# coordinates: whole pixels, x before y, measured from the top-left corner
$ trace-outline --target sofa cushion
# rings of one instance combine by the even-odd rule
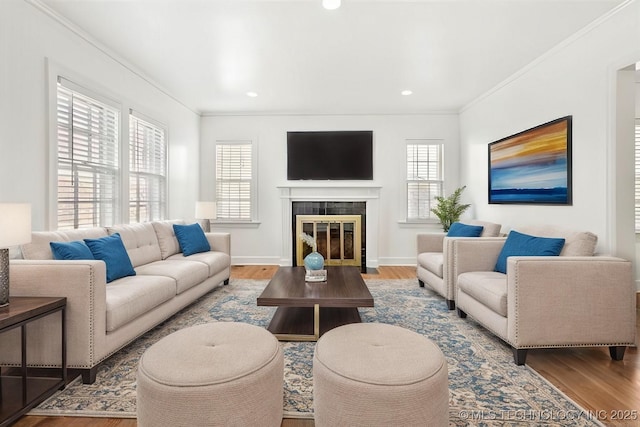
[[[173,226],[176,237],[177,238],[182,252],[185,257],[193,254],[210,251],[211,248],[202,228],[198,223],[187,225],[174,224]]]
[[[176,281],[169,277],[142,275],[121,278],[110,283],[106,287],[106,332],[111,332],[126,324],[176,296]]]
[[[31,242],[20,246],[23,259],[38,260],[49,260],[54,259],[51,248],[50,242],[54,241],[61,242],[68,242],[82,240],[85,238],[99,238],[109,235],[104,227],[93,227],[95,228],[68,230],[64,231],[32,232]]]
[[[465,224],[458,222],[454,222],[450,227],[447,236],[450,237],[479,237],[483,231],[484,227],[479,225],[471,225]]]
[[[71,242],[50,242],[50,246],[54,260],[88,260],[95,259],[89,247],[82,241],[73,241]]]
[[[201,283],[209,277],[209,269],[207,265],[199,261],[181,260],[171,261],[163,260],[140,266],[136,268],[137,275],[148,275],[165,276],[173,278],[176,283],[176,291],[178,294],[192,287]]]
[[[478,220],[465,220],[465,224],[475,225],[479,225],[483,226],[483,230],[480,237],[496,237],[500,235],[501,228],[501,224],[498,224],[490,222]]]
[[[161,252],[155,230],[151,223],[135,223],[115,226],[106,228],[109,234],[119,233],[126,249],[132,264],[135,267],[157,261],[161,260]]]
[[[128,276],[134,276],[136,273],[132,265],[123,243],[119,234],[115,234],[97,239],[83,239],[91,251],[95,259],[104,261],[106,265],[106,279],[107,283],[111,282],[117,279]]]
[[[502,248],[497,260],[495,267],[495,271],[505,273],[507,268],[507,258],[510,256],[559,256],[565,241],[563,238],[552,238],[533,236],[515,231],[511,231],[508,236]]]
[[[174,224],[184,225],[184,221],[180,220],[168,220],[166,221],[155,221],[151,223],[156,233],[161,253],[162,259],[166,259],[171,256],[180,252],[180,247],[173,228]]]
[[[424,268],[437,276],[441,278],[443,277],[443,261],[444,255],[440,252],[426,252],[424,253],[418,254],[417,260],[418,264]]]
[[[210,251],[211,252],[204,252],[191,255],[189,257],[185,257],[181,254],[175,254],[167,259],[171,261],[178,260],[178,261],[185,260],[196,261],[207,265],[209,269],[209,278],[230,267],[230,257],[227,253]]]
[[[520,229],[521,232],[537,236],[548,237],[564,238],[565,242],[564,246],[559,256],[594,256],[598,238],[594,233],[582,231],[578,231],[554,226],[544,225],[542,226],[528,226]]]
[[[507,278],[505,274],[497,272],[480,271],[482,272],[470,272],[459,274],[457,281],[457,286],[465,293],[503,317],[507,317]]]

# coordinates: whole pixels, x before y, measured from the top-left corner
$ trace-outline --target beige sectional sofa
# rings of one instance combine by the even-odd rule
[[[33,232],[32,242],[21,247],[23,259],[10,260],[11,296],[62,296],[67,298],[67,353],[68,367],[81,370],[84,383],[94,383],[99,363],[141,335],[219,285],[228,283],[230,275],[230,235],[226,233],[205,233],[211,250],[185,257],[180,251],[180,246],[173,230],[173,224],[185,224],[176,220],[54,232]],[[53,240],[65,242],[104,237],[119,232],[136,274],[106,283],[106,263],[98,260],[53,260],[50,244]],[[50,316],[28,325],[28,365],[38,367],[60,367],[60,320],[52,321]],[[20,360],[19,333],[5,334],[0,351],[0,365],[16,366]]]

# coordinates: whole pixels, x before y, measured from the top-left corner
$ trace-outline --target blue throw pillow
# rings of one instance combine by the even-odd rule
[[[118,232],[110,236],[94,239],[84,239],[84,241],[91,251],[95,259],[105,261],[106,267],[107,283],[123,277],[136,275],[136,274],[124,245]]]
[[[469,225],[458,222],[454,222],[450,227],[447,236],[450,237],[479,237],[483,230],[484,226]]]
[[[500,253],[494,270],[506,274],[507,260],[508,256],[558,256],[562,250],[565,242],[565,238],[554,238],[538,237],[525,234],[514,231],[511,231],[508,236]]]
[[[202,228],[197,222],[193,224],[187,225],[174,224],[173,226],[175,234],[182,252],[184,256],[188,256],[197,253],[210,251],[211,249],[207,239]]]
[[[73,241],[69,242],[50,242],[53,258],[56,260],[90,260],[95,259],[89,247],[82,241]]]

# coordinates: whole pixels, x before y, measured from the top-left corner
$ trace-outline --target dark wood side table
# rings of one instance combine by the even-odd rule
[[[64,388],[67,379],[66,340],[65,311],[66,307],[66,297],[10,297],[9,306],[0,308],[0,344],[2,340],[2,333],[17,327],[21,327],[21,367],[18,374],[13,373],[14,369],[10,369],[8,373],[0,373],[0,427],[8,426],[18,420],[21,416],[53,394],[56,390]],[[31,322],[57,312],[61,312],[61,338],[62,342],[61,363],[61,372],[59,377],[36,376],[27,370],[27,324]]]

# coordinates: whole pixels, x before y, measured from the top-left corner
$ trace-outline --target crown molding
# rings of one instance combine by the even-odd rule
[[[459,111],[460,114],[471,108],[513,82],[519,79],[537,66],[586,35],[638,0],[626,0],[601,16],[553,47],[519,70],[483,94],[464,105]]]
[[[23,0],[58,23],[79,37],[87,43],[121,66],[147,83],[159,91],[195,114],[200,115],[198,110],[188,105],[176,97],[141,70],[126,60],[82,29],[39,0]]]
[[[310,111],[306,112],[294,111],[248,111],[226,112],[202,112],[201,117],[207,117],[262,116],[328,116],[338,116],[342,117],[349,116],[356,116],[360,117],[365,116],[423,116],[427,115],[432,116],[458,116],[460,111],[454,110],[424,110],[426,111],[389,112],[380,111],[360,112],[346,112]]]

